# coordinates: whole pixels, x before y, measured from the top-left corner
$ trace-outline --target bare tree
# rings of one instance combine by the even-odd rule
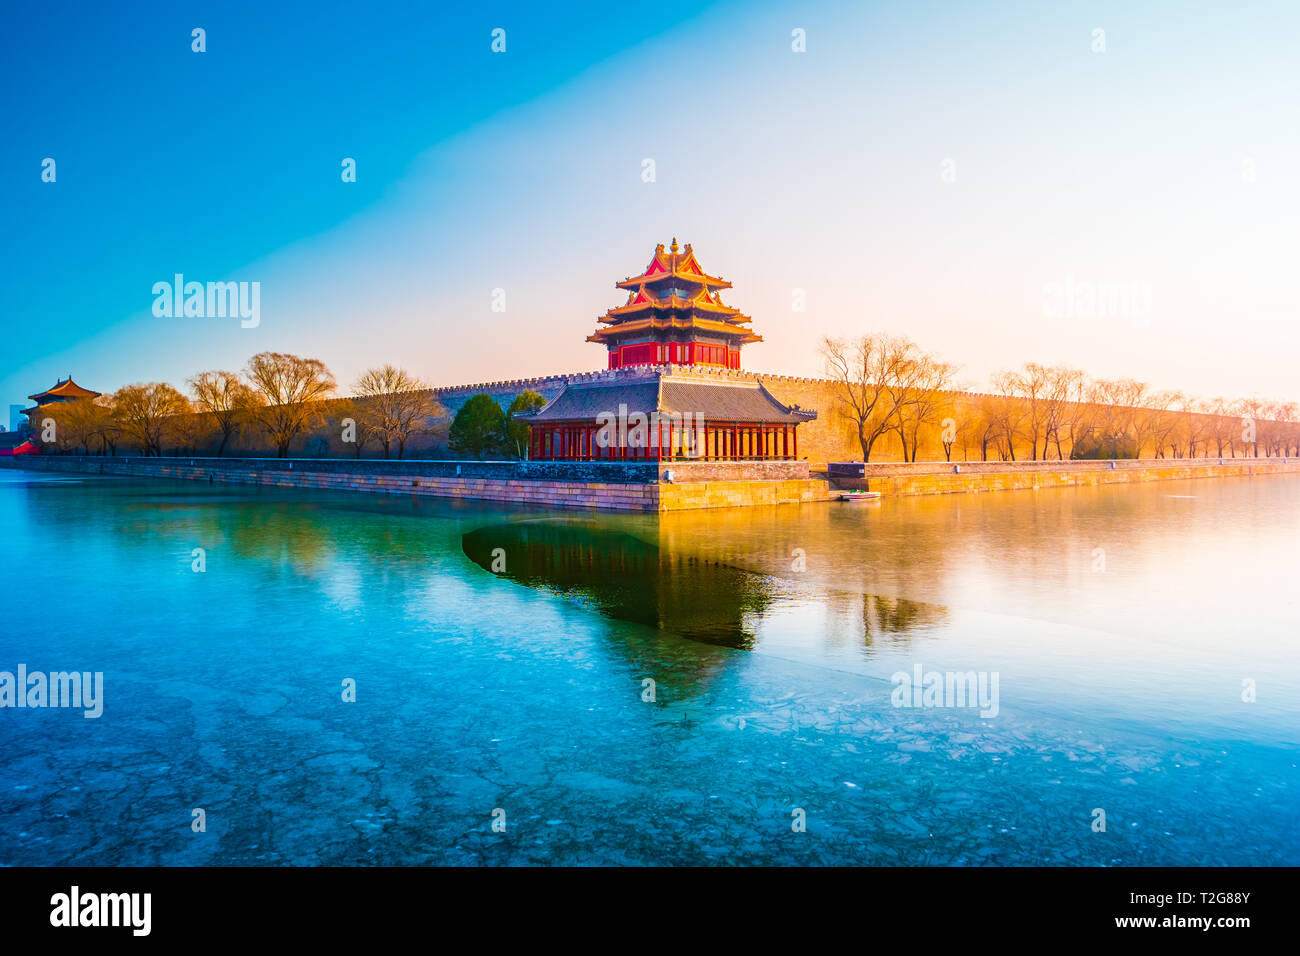
[[[388,364],[363,372],[352,391],[360,400],[356,405],[366,407],[365,417],[372,422],[376,437],[384,449],[384,457],[388,459],[395,444],[399,460],[403,458],[405,446],[411,437],[426,430],[431,420],[442,413],[442,406],[432,394],[429,385],[405,370]]]
[[[236,373],[218,370],[201,372],[187,381],[198,413],[209,415],[221,434],[217,457],[222,457],[232,436],[237,432],[259,403],[259,395],[242,380]]]
[[[124,437],[135,442],[146,457],[161,455],[169,417],[190,413],[192,409],[184,395],[168,383],[155,382],[124,386],[114,393],[112,403],[118,426]]]
[[[78,451],[84,455],[91,454],[92,448],[102,455],[115,439],[115,428],[108,395],[91,398],[84,398],[62,403],[49,410],[48,415],[56,421],[55,435],[57,447],[61,450]]]
[[[1264,414],[1265,402],[1256,397],[1237,400],[1234,407],[1234,412],[1239,421],[1239,426],[1233,443],[1241,443],[1244,452],[1248,445],[1251,451],[1244,456],[1259,458],[1259,431],[1260,421]]]
[[[1062,433],[1070,433],[1076,413],[1075,396],[1081,391],[1085,377],[1081,371],[1064,366],[1055,366],[1048,369],[1044,401],[1046,409],[1044,428],[1044,440],[1043,459],[1048,459],[1048,442],[1055,446],[1057,460],[1063,460]],[[1073,446],[1071,435],[1071,451]]]
[[[284,353],[262,352],[249,359],[245,372],[246,378],[262,401],[254,410],[257,418],[276,446],[279,458],[286,457],[291,443],[300,433],[321,418],[321,402],[332,395],[336,386],[333,375],[321,361]]]
[[[968,404],[968,414],[971,422],[969,431],[971,447],[979,447],[979,460],[990,461],[990,449],[997,450],[1000,425],[998,421],[998,397],[987,394],[979,394],[972,404]]]
[[[1216,457],[1224,458],[1224,450],[1226,446],[1231,454],[1234,422],[1230,403],[1224,397],[1217,397],[1206,402],[1206,410],[1211,419],[1209,427],[1209,438],[1215,443],[1216,451]]]
[[[840,413],[854,426],[864,460],[869,462],[871,451],[880,437],[897,428],[900,415],[900,405],[918,380],[918,363],[923,355],[914,343],[905,338],[878,334],[869,334],[852,341],[825,338],[821,348]]]
[[[347,428],[342,429],[344,442],[352,445],[355,458],[360,459],[365,447],[371,443],[378,441],[380,432],[378,421],[371,406],[362,403],[353,398],[343,398],[332,404],[332,415],[337,416],[337,421],[346,425],[350,421],[352,427],[350,436]]]
[[[889,389],[890,400],[896,408],[894,429],[899,438],[905,461],[916,461],[922,425],[938,424],[939,413],[944,403],[944,391],[949,385],[956,370],[955,366],[940,361],[934,356],[917,350],[901,370],[900,381]],[[951,441],[946,447],[946,454],[951,455]]]
[[[990,396],[988,407],[993,441],[1003,461],[1016,461],[1016,442],[1024,434],[1024,422],[1028,412],[1027,404],[1020,400],[1022,385],[1014,372],[1003,372],[995,375],[993,379],[994,395]]]
[[[994,381],[996,389],[1005,397],[1019,399],[1021,407],[1017,410],[1018,430],[1029,443],[1031,460],[1038,460],[1040,440],[1043,448],[1043,457],[1046,458],[1047,441],[1051,425],[1051,407],[1050,403],[1051,373],[1049,369],[1035,363],[1026,363],[1020,370],[998,373]]]
[[[1184,456],[1189,459],[1199,457],[1203,451],[1207,451],[1214,430],[1214,418],[1210,413],[1210,404],[1187,394],[1183,394],[1178,403],[1176,409],[1180,422],[1177,434],[1182,443]]]

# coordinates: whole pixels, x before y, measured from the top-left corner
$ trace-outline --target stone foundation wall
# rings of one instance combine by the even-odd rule
[[[233,483],[272,487],[416,495],[544,506],[633,511],[658,511],[654,465],[647,474],[633,476],[643,480],[599,481],[589,468],[568,478],[520,477],[518,465],[544,463],[447,463],[295,460],[126,458],[66,456],[27,456],[0,460],[0,467],[149,478],[169,478],[214,483]]]
[[[686,463],[673,465],[674,482],[663,482],[654,463],[476,462],[411,462],[248,459],[189,459],[56,456],[0,458],[2,468],[247,484],[274,487],[417,495],[542,506],[650,512],[805,503],[835,499],[839,492],[827,479],[808,476],[806,463]],[[937,463],[867,464],[865,480],[836,480],[837,487],[862,487],[890,496],[1044,489],[1142,481],[1300,474],[1300,459],[1228,459],[1205,461],[982,463],[953,466]]]
[[[782,480],[748,480],[662,484],[657,486],[659,511],[670,511],[712,508],[746,507],[785,504],[795,504],[829,500],[833,495],[826,480],[804,479],[786,479]]]
[[[931,463],[897,464],[867,464],[865,480],[837,479],[832,483],[839,488],[860,488],[879,492],[884,496],[989,492],[1007,490],[1029,490],[1135,482],[1241,476],[1246,477],[1300,473],[1300,459],[1222,459],[1188,461],[1096,461],[1017,463],[1013,462],[963,463],[955,466]]]
[[[363,460],[153,458],[48,455],[0,459],[0,466],[35,470],[257,485],[269,487],[416,495],[556,507],[655,512],[666,509],[739,506],[786,503],[823,499],[830,493],[826,482],[810,479],[807,462],[701,463],[373,461]],[[674,470],[674,484],[660,483],[661,470]]]

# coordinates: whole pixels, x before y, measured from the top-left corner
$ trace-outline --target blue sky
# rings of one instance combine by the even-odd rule
[[[366,366],[392,360],[441,385],[604,367],[603,352],[582,340],[619,297],[612,282],[641,270],[656,242],[691,241],[705,267],[735,282],[729,301],[749,313],[766,341],[745,351],[746,368],[802,375],[820,371],[814,337],[880,329],[907,334],[962,367],[963,382],[981,388],[992,371],[1030,361],[1073,363],[1098,376],[1130,376],[1199,393],[1299,398],[1300,315],[1292,291],[1300,188],[1300,72],[1293,49],[1300,16],[1295,3],[874,3],[566,4],[561,14],[530,3],[444,8],[428,3],[18,3],[0,40],[5,135],[0,143],[0,252],[9,317],[0,369],[0,401],[8,405],[68,374],[102,391],[138,380],[182,380],[204,368],[239,368],[251,353],[276,348],[323,358],[346,388]],[[153,316],[151,286],[180,272],[188,279],[260,281],[262,324]],[[1100,317],[1048,304],[1059,288],[1108,290],[1149,306]],[[357,182],[340,181],[342,158],[357,160]],[[207,52],[191,52],[192,28],[206,29]],[[490,52],[494,27],[506,29],[506,53]],[[40,181],[44,157],[56,159],[57,182]],[[806,30],[807,52],[791,51],[792,29]],[[506,312],[490,311],[496,288],[506,290]],[[655,160],[655,182],[641,180],[644,159]],[[1105,52],[1093,52],[1095,29],[1105,30]]]

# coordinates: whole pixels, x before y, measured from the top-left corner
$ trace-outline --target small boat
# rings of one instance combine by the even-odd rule
[[[882,493],[860,490],[842,492],[839,496],[839,500],[844,501],[851,501],[874,500],[880,499]]]

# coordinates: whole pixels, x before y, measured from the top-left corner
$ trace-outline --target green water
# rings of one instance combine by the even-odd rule
[[[1110,865],[1299,863],[1300,662],[1295,570],[1300,564],[1300,479],[1273,477],[640,516],[512,510],[485,505],[0,471],[0,553],[12,584],[0,636],[0,670],[84,670],[104,673],[103,716],[52,708],[0,709],[0,864],[451,863],[1103,864]],[[895,706],[895,673],[922,671],[997,675],[996,716],[971,706]],[[191,828],[195,808],[206,813],[206,833]],[[1106,811],[1106,832],[1093,832],[1097,808]]]

